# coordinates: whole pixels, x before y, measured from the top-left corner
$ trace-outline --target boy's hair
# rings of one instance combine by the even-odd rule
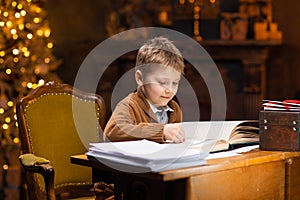
[[[181,74],[184,74],[184,61],[182,56],[180,52],[174,44],[168,39],[164,37],[156,37],[152,39],[147,41],[139,50],[137,54],[136,63],[136,65],[135,69],[140,71],[144,74],[150,73],[152,64],[158,64],[162,66],[169,67],[173,68]]]

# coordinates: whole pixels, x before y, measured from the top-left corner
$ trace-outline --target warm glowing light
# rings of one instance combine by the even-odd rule
[[[43,36],[43,31],[41,30],[37,30],[37,35],[39,36]]]
[[[37,66],[34,70],[35,74],[39,74],[40,72],[40,70]]]
[[[28,51],[24,52],[24,56],[27,57],[31,56],[30,55],[30,53],[31,52]]]
[[[0,56],[3,57],[5,56],[5,51],[0,51]]]
[[[45,58],[44,61],[46,64],[50,63],[50,58]]]
[[[28,39],[32,39],[33,37],[34,36],[30,33],[28,33],[27,36]]]
[[[19,24],[18,26],[19,30],[23,30],[24,28],[24,24]]]
[[[17,8],[20,9],[24,8],[23,7],[23,5],[22,4],[18,4]]]
[[[194,12],[199,12],[200,10],[200,6],[195,6],[194,8]]]
[[[47,45],[48,48],[53,48],[53,43],[49,42]]]
[[[45,38],[46,37],[49,37],[51,32],[50,29],[46,29],[44,33]]]
[[[13,142],[17,144],[18,143],[20,142],[19,137],[18,139],[17,137],[13,139]]]
[[[0,58],[0,62],[1,64],[4,63],[4,59],[2,58]]]
[[[13,7],[16,7],[17,6],[17,2],[13,1],[12,4]]]
[[[32,83],[27,83],[27,88],[31,89],[33,85]]]
[[[15,34],[11,37],[16,40],[16,38],[17,40],[19,36],[16,34]]]
[[[11,29],[10,33],[11,31],[11,34],[16,34],[17,33],[16,29]]]
[[[36,13],[40,13],[42,11],[40,7],[36,7],[35,10]]]
[[[6,69],[6,74],[10,75],[12,72],[12,70],[10,69]]]
[[[35,89],[39,86],[37,84],[33,84],[32,87],[32,89]]]
[[[25,10],[21,10],[20,12],[22,16],[25,16],[26,15],[26,11]]]
[[[26,70],[25,67],[21,67],[20,70],[21,73],[25,73]],[[24,81],[22,84],[24,87],[24,83],[23,85]],[[26,84],[25,85],[26,87]]]
[[[14,105],[13,101],[8,101],[7,105],[10,107],[12,107]]]
[[[9,168],[7,164],[4,164],[3,167],[4,170],[8,170],[8,168]]]
[[[10,117],[6,117],[5,120],[6,123],[10,123],[11,121]]]
[[[19,50],[17,49],[13,49],[12,52],[14,55],[18,55],[19,54]]]
[[[185,5],[185,0],[179,0],[179,4],[183,5],[184,3]]]
[[[9,14],[6,10],[4,13],[3,11],[3,16],[6,17],[8,17]]]
[[[216,3],[216,0],[210,0],[211,5],[212,4]]]
[[[12,26],[12,22],[11,21],[7,21],[6,24],[7,27],[11,27]]]
[[[24,80],[24,82],[22,82],[22,86],[25,87],[27,86],[27,84]]]
[[[15,63],[19,62],[19,58],[18,57],[14,57],[13,60]]]
[[[36,23],[39,23],[40,22],[40,18],[36,17],[32,20]]]
[[[4,130],[7,130],[9,126],[7,125],[9,124],[3,124],[2,127]]]
[[[18,11],[17,13],[16,11],[15,16],[17,19],[20,18],[21,15]]]
[[[38,83],[40,85],[44,85],[45,81],[42,79],[40,79]]]
[[[28,48],[27,47],[23,47],[22,46],[21,51],[24,52],[28,51]]]
[[[30,28],[31,24],[30,23],[26,23],[25,26],[26,28]]]
[[[32,0],[27,0],[28,3],[32,2],[30,1]]]
[[[0,114],[3,114],[4,112],[4,108],[0,108]]]
[[[1,21],[0,24],[0,25],[2,28],[5,24],[5,22]]]
[[[14,119],[17,120],[17,116],[18,115],[14,114]]]

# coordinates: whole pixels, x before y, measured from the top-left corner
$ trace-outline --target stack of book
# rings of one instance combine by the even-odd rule
[[[191,148],[187,143],[175,144],[171,143],[165,144],[161,144],[154,142],[146,140],[139,140],[135,141],[116,142],[98,143],[91,143],[89,150],[86,154],[87,156],[91,156],[97,159],[104,164],[119,171],[139,173],[150,172],[157,172],[161,171],[204,165],[206,162],[204,158],[208,156],[209,152]]]
[[[263,109],[263,110],[276,111],[290,111],[299,112],[300,110],[300,100],[287,100],[281,101],[267,100],[263,100],[263,105],[262,103]]]

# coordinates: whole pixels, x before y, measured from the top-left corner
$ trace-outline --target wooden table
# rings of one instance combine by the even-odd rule
[[[111,178],[115,184],[115,193],[117,199],[127,199],[131,200],[138,199],[156,200],[161,199],[179,200],[186,199],[247,199],[300,199],[300,152],[285,152],[263,151],[257,149],[250,152],[245,153],[241,156],[237,156],[208,160],[206,164],[201,166],[155,173],[128,173],[122,172],[109,168],[93,158],[88,158],[84,155],[71,156],[71,163],[92,167],[93,171],[93,181],[101,181],[104,174]]]

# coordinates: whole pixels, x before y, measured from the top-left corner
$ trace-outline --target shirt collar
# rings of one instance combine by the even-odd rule
[[[155,107],[148,99],[146,99],[150,107],[154,114],[155,113],[164,111],[166,112],[168,111],[173,112],[174,110],[170,107],[168,105],[164,106],[160,106],[159,108]]]

